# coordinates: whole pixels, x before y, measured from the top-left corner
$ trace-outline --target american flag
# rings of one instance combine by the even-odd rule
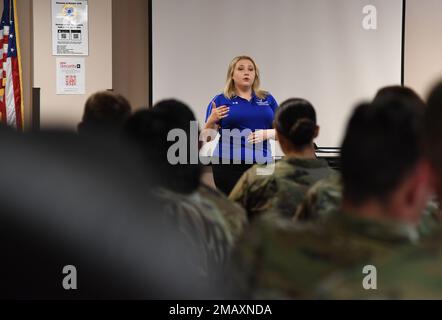
[[[19,43],[18,34],[18,24],[15,4],[16,0],[4,0],[4,8],[0,26],[0,118],[2,123],[20,130],[23,129],[23,115],[22,80]]]

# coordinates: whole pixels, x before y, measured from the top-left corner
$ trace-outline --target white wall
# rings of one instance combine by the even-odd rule
[[[56,95],[56,57],[52,55],[51,0],[39,0],[34,2],[33,11],[33,32],[34,86],[41,88],[41,127],[62,126],[74,129],[81,119],[85,101],[90,94],[100,90],[112,89],[112,0],[89,0],[89,55],[86,59],[86,95]]]

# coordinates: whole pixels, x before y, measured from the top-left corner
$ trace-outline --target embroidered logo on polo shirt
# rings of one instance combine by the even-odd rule
[[[262,106],[268,106],[270,105],[268,101],[266,100],[260,99],[256,101],[257,105]]]

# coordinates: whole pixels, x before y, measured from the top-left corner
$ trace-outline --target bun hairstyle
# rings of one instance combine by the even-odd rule
[[[312,105],[306,100],[298,98],[293,98],[285,101],[278,108],[275,116],[274,125],[279,134],[280,134],[286,138],[297,148],[301,148],[312,143],[314,138],[317,126],[316,117],[316,113]]]

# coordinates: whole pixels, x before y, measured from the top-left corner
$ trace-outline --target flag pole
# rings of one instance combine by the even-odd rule
[[[24,103],[23,82],[22,72],[21,53],[20,45],[19,26],[18,17],[16,5],[16,0],[9,0],[12,1],[14,18],[15,22],[14,24],[15,26],[16,46],[17,50],[18,64],[19,68],[20,88],[20,100],[21,118],[21,122],[22,128],[21,129],[23,132],[25,128],[24,115]]]

